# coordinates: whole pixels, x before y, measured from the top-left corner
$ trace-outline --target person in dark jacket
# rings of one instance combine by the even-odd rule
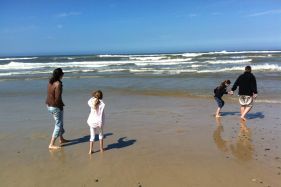
[[[231,84],[231,81],[230,80],[226,80],[224,81],[219,85],[221,86],[219,86],[214,89],[214,98],[217,103],[218,107],[216,111],[215,117],[221,117],[220,112],[222,108],[223,107],[225,102],[222,100],[222,96],[225,94],[229,94],[232,92],[227,92],[226,88]]]
[[[68,140],[64,139],[63,135],[65,131],[63,125],[64,127],[63,120],[63,110],[64,104],[62,100],[62,84],[61,80],[64,74],[61,68],[58,68],[53,71],[53,75],[52,76],[49,80],[47,92],[46,104],[49,112],[53,115],[55,122],[55,127],[53,131],[52,137],[49,145],[49,149],[57,149],[61,147],[59,146],[55,146],[55,140],[59,137],[61,145],[63,143],[69,142]]]
[[[246,66],[245,68],[245,72],[238,77],[233,86],[231,90],[232,90],[232,94],[239,86],[239,92],[238,90],[239,97],[239,101],[241,106],[240,109],[241,115],[241,119],[244,121],[246,121],[245,115],[251,110],[253,105],[253,101],[257,96],[257,85],[255,76],[251,73],[251,66]]]

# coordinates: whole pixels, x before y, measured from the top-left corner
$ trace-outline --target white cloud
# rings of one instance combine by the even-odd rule
[[[58,13],[57,17],[65,17],[74,16],[78,16],[82,14],[81,12],[63,12],[59,14]]]
[[[254,13],[247,16],[253,17],[267,15],[277,14],[281,14],[281,9],[275,9],[277,10],[272,10],[260,12]]]

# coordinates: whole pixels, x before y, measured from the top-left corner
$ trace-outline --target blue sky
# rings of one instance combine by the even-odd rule
[[[191,51],[250,50],[281,50],[281,0],[198,0],[194,1],[180,0],[86,0],[35,0],[20,0],[16,1],[10,0],[0,0],[0,56],[12,55],[55,54],[108,53],[135,53]]]

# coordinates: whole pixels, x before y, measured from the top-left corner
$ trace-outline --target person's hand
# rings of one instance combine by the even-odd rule
[[[233,95],[233,91],[229,91],[228,94]]]
[[[253,98],[256,99],[257,98],[257,94],[253,94]]]

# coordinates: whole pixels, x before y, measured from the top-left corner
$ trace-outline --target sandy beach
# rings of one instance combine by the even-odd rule
[[[249,115],[247,123],[240,123],[238,102],[231,100],[226,95],[226,105],[223,109],[223,117],[217,121],[213,116],[216,106],[212,98],[198,98],[181,95],[144,94],[139,92],[130,92],[123,90],[104,90],[106,107],[105,146],[105,153],[100,153],[96,144],[94,154],[88,155],[89,130],[86,122],[89,111],[87,104],[91,88],[68,91],[64,90],[65,114],[65,138],[72,140],[60,150],[50,151],[48,145],[53,127],[53,120],[48,113],[44,104],[45,94],[45,83],[31,91],[21,95],[14,91],[1,96],[0,129],[0,185],[29,187],[34,186],[116,186],[194,186],[203,187],[210,186],[223,187],[227,186],[232,187],[242,186],[253,187],[267,186],[276,187],[281,186],[281,142],[280,104],[256,103]],[[28,88],[34,86],[34,82],[24,81]]]

